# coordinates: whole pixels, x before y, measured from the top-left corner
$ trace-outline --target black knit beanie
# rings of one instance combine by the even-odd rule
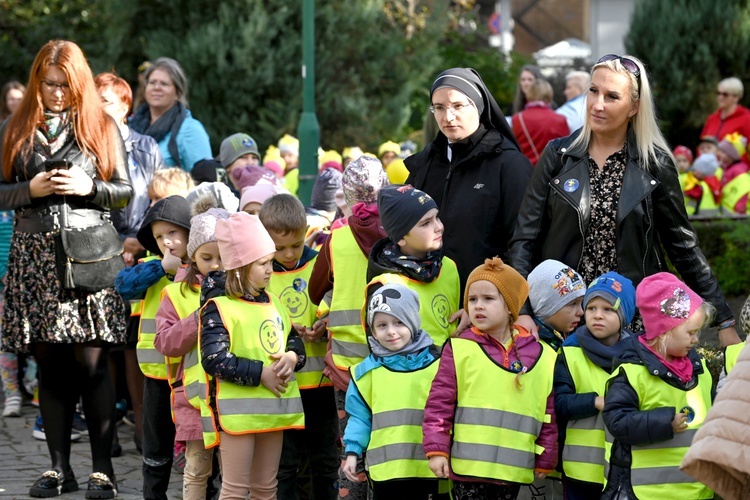
[[[158,255],[162,255],[153,236],[151,224],[155,222],[162,221],[172,223],[189,231],[190,227],[191,211],[189,202],[183,197],[178,195],[174,195],[162,199],[157,202],[147,211],[137,235],[138,240],[144,248],[150,252]]]
[[[390,239],[397,244],[419,221],[427,212],[434,208],[438,208],[436,203],[428,194],[409,185],[389,185],[380,189],[378,196],[378,209],[382,227]]]

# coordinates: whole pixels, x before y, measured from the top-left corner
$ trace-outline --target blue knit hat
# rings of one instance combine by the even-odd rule
[[[584,312],[589,301],[596,297],[600,297],[607,301],[617,312],[620,318],[621,325],[621,329],[626,328],[628,324],[632,321],[635,313],[635,289],[631,280],[615,272],[610,271],[594,279],[590,284],[584,297],[583,304]]]

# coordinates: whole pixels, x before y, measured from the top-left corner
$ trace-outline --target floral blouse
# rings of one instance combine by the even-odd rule
[[[593,279],[609,271],[619,271],[617,259],[616,236],[617,211],[627,160],[627,142],[622,149],[609,156],[601,170],[593,159],[589,157],[589,175],[591,203],[591,209],[590,220],[584,240],[584,248],[579,271],[586,283],[590,283]]]

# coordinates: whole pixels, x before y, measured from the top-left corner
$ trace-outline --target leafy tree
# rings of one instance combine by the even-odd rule
[[[748,63],[750,52],[750,13],[748,0],[726,0],[717,4],[714,0],[644,0],[636,3],[630,30],[625,41],[627,51],[645,61],[654,89],[654,93],[662,123],[662,129],[672,144],[683,143],[691,145],[696,143],[701,128],[708,115],[716,109],[715,86],[720,79],[735,75],[747,83],[750,78]],[[746,93],[746,102],[750,96]]]

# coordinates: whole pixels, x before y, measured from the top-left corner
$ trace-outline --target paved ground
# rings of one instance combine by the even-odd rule
[[[24,406],[22,418],[0,418],[0,487],[0,498],[29,499],[28,491],[35,480],[50,467],[46,443],[32,438],[32,430],[38,409],[32,406]],[[122,456],[112,459],[118,483],[118,499],[131,500],[142,498],[141,456],[135,448],[133,440],[133,429],[121,424],[118,428],[118,433],[123,452]],[[83,499],[88,475],[91,471],[89,440],[85,436],[79,441],[72,444],[71,463],[82,490],[65,494],[56,498],[67,499]],[[182,476],[175,473],[172,477],[168,493],[169,499],[181,499]]]

